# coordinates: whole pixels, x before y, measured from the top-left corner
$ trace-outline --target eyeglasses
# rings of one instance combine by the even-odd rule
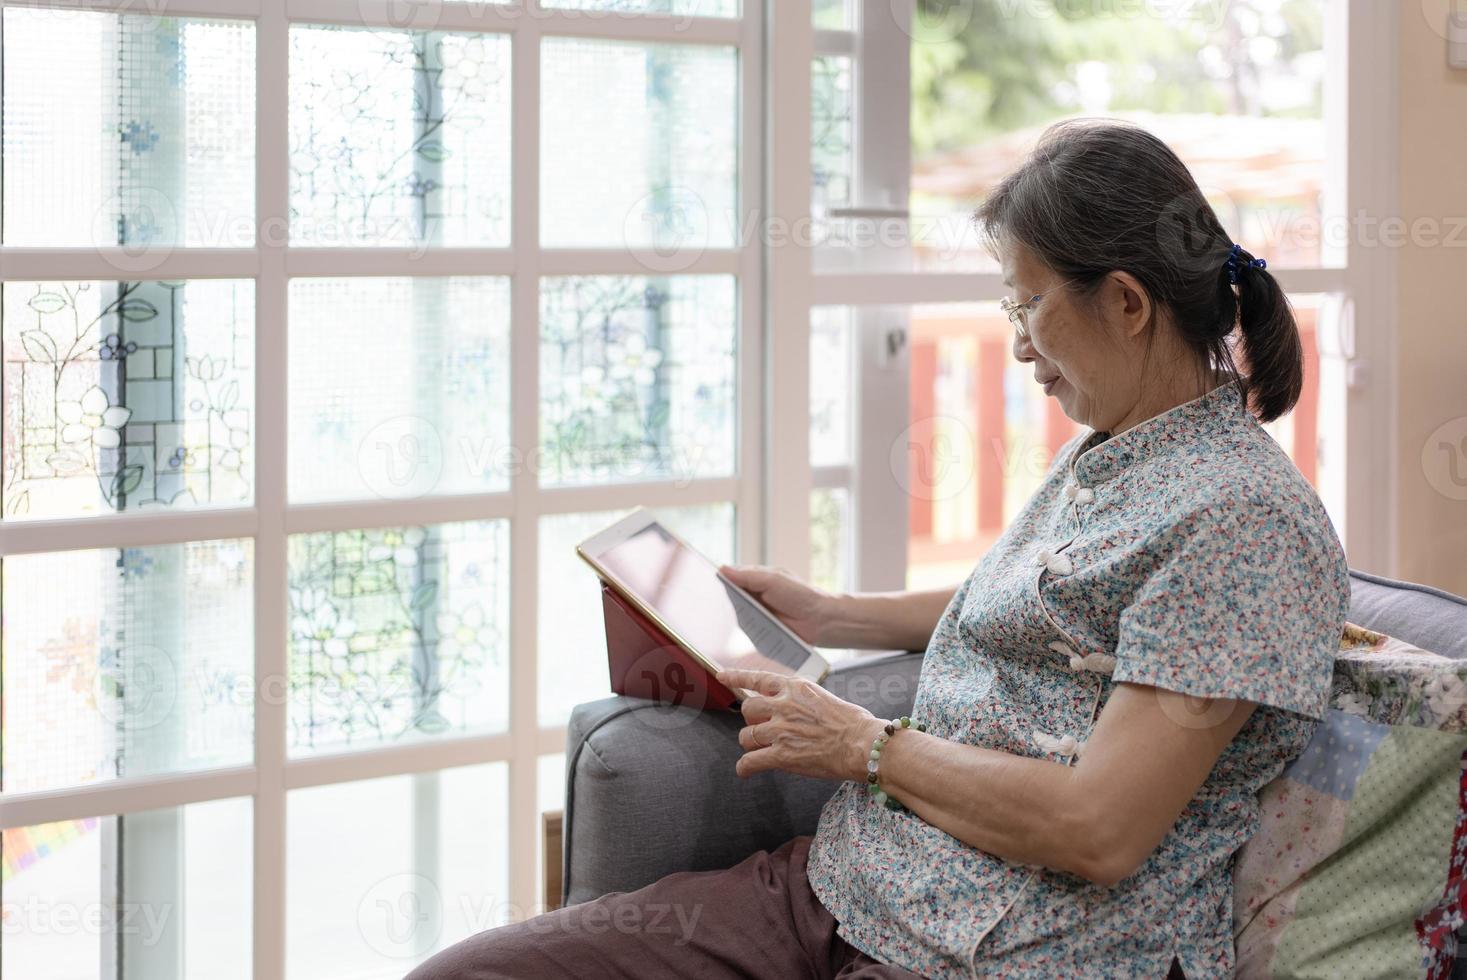
[[[1000,300],[1000,309],[1007,314],[1009,320],[1014,327],[1020,339],[1028,339],[1028,312],[1038,304],[1044,294],[1035,294],[1022,304],[1007,296]],[[1071,284],[1075,280],[1069,280],[1053,287],[1045,292],[1053,292]]]

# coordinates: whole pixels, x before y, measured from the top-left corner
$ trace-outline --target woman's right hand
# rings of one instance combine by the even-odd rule
[[[719,571],[730,581],[752,595],[803,640],[815,646],[830,645],[829,628],[836,620],[837,597],[800,581],[784,569],[751,565],[721,565]]]

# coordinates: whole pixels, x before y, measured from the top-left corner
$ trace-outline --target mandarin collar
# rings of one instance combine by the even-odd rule
[[[1193,400],[1180,404],[1142,421],[1121,433],[1097,442],[1101,434],[1093,429],[1085,439],[1070,466],[1072,478],[1080,486],[1093,486],[1110,480],[1132,465],[1153,456],[1170,451],[1194,440],[1209,426],[1214,428],[1233,417],[1247,414],[1236,381],[1227,381]]]

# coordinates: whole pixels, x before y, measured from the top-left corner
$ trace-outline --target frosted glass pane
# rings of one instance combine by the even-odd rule
[[[853,59],[839,56],[822,56],[814,59],[812,73],[812,204],[816,218],[824,222],[824,209],[850,205],[855,173]],[[815,241],[822,240],[826,229],[819,228]]]
[[[849,29],[852,25],[852,0],[812,0],[813,25],[818,29]]]
[[[504,520],[443,525],[295,535],[289,541],[290,654],[290,739],[292,751],[366,747],[412,738],[504,729],[508,710],[508,523]]]
[[[810,386],[811,411],[810,450],[812,466],[844,465],[851,461],[854,316],[849,307],[816,307],[811,314]]]
[[[553,37],[543,40],[541,123],[541,240],[553,247],[629,247],[647,249],[649,260],[669,252],[674,262],[702,247],[733,247],[737,234],[738,55],[731,47],[648,44]],[[655,271],[681,271],[677,268],[648,266]]]
[[[542,7],[592,11],[605,14],[624,13],[655,13],[705,17],[737,17],[739,13],[739,0],[542,0]]]
[[[508,447],[509,284],[506,278],[295,279],[290,286],[289,488],[292,502],[375,498],[406,499],[433,493],[480,492],[505,489],[515,460]]]
[[[290,30],[291,241],[324,246],[387,245],[503,246],[509,244],[510,118],[510,41],[507,35],[393,31],[310,26]]]
[[[507,764],[485,765],[292,791],[287,800],[287,977],[293,980],[395,980],[435,951],[472,934],[523,916],[508,900]]]
[[[850,563],[850,492],[845,488],[815,489],[811,495],[811,585],[830,591],[847,591],[853,588]]]
[[[5,977],[113,980],[121,976],[165,979],[206,976],[213,980],[245,980],[251,976],[252,864],[252,808],[250,799],[235,798],[166,809],[13,828],[2,832],[4,940],[0,945],[0,971]]]
[[[725,276],[690,277],[586,277],[545,279],[541,299],[541,482],[545,484],[596,483],[617,480],[690,479],[731,474],[735,468],[735,344],[737,315],[735,279]]]
[[[3,790],[16,793],[115,778],[248,763],[252,757],[253,716],[252,541],[222,540],[137,548],[94,550],[6,557],[0,566],[4,607],[3,656]]]
[[[33,246],[250,246],[254,245],[255,31],[250,23],[8,7],[4,12],[3,237],[5,244]],[[146,268],[154,260],[136,257]]]
[[[563,811],[565,799],[566,777],[566,756],[561,754],[539,756],[537,762],[536,829],[536,901],[543,899],[545,880],[545,843],[543,831],[543,815],[553,811]],[[563,860],[563,854],[552,855],[552,860],[558,862]]]
[[[573,552],[576,544],[626,515],[624,510],[595,513],[559,515],[543,518],[540,525],[539,586],[539,723],[543,726],[563,724],[575,705],[607,696],[610,692],[601,597],[597,575]],[[735,510],[730,503],[701,506],[656,509],[655,513],[668,527],[715,562],[734,561]]]
[[[254,392],[254,284],[248,281],[195,280],[186,282],[12,282],[0,287],[4,376],[4,515],[6,519],[72,517],[158,506],[186,508],[209,504],[247,505],[252,500]]]

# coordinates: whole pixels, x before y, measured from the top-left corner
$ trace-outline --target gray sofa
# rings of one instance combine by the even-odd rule
[[[678,870],[725,869],[760,849],[773,849],[794,836],[813,833],[821,807],[838,784],[779,773],[765,773],[743,781],[734,775],[739,715],[667,707],[635,699],[614,697],[578,706],[569,722],[564,828],[563,898],[570,904],[611,892],[632,890]],[[1451,657],[1467,658],[1467,600],[1435,589],[1352,571],[1351,621]],[[919,653],[899,653],[868,659],[833,670],[825,686],[883,718],[906,714],[912,705],[922,658]]]

